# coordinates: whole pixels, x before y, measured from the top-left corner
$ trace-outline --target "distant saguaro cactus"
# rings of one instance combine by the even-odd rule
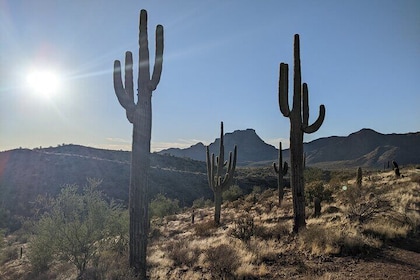
[[[400,173],[399,167],[396,161],[392,161],[393,167],[395,174],[396,177],[400,177],[401,174]]]
[[[279,205],[281,206],[282,201],[284,196],[284,182],[283,178],[287,173],[288,169],[288,165],[286,161],[285,161],[283,165],[282,154],[282,144],[283,143],[279,142],[278,162],[278,168],[276,162],[273,163],[273,167],[275,172],[278,176],[277,175],[278,189],[278,195]]]
[[[291,174],[291,183],[293,199],[294,221],[293,231],[297,233],[302,228],[306,228],[305,213],[304,178],[303,171],[303,134],[316,132],[323,123],[325,116],[325,107],[321,104],[318,119],[311,125],[308,124],[309,120],[308,87],[306,83],[302,83],[301,72],[299,34],[294,35],[294,76],[293,99],[293,106],[292,110],[289,109],[288,100],[288,64],[280,63],[279,94],[279,104],[281,113],[290,119],[290,152]]]
[[[164,42],[163,44],[163,26],[159,24],[156,28],[156,46],[155,63],[152,77],[150,77],[149,51],[148,46],[147,21],[147,14],[146,10],[141,10],[140,14],[139,33],[139,58],[138,81],[138,93],[137,104],[134,99],[133,80],[133,61],[131,52],[126,52],[125,57],[125,80],[123,85],[121,74],[122,71],[120,61],[116,60],[114,63],[114,72],[113,76],[114,84],[114,89],[119,102],[126,112],[127,119],[133,124],[133,129],[132,150],[129,195],[129,213],[130,217],[129,236],[129,261],[131,266],[140,279],[146,279],[146,257],[149,226],[148,199],[148,182],[150,165],[150,161],[149,157],[150,153],[151,129],[152,113],[151,101],[152,93],[156,88],[160,80],[162,69]]]
[[[219,156],[215,156],[213,152],[210,157],[209,146],[206,147],[206,152],[207,172],[209,185],[214,193],[214,202],[215,208],[214,219],[215,223],[219,225],[220,221],[222,198],[222,192],[228,188],[232,183],[235,170],[236,166],[237,154],[237,145],[234,146],[234,153],[230,152],[229,155],[229,160],[228,162],[224,160],[223,126],[223,122],[221,122],[221,131],[219,151]],[[226,165],[227,164],[226,172],[224,171]]]
[[[356,184],[359,189],[360,190],[362,186],[362,168],[360,167],[358,167],[357,172]]]
[[[314,197],[313,201],[314,205],[314,217],[319,217],[321,214],[321,201],[318,197]]]

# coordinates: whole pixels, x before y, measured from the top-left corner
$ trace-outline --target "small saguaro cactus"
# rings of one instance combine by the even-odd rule
[[[318,197],[314,197],[313,201],[314,205],[314,217],[319,217],[321,214],[321,201]]]
[[[285,161],[283,165],[282,154],[282,144],[283,143],[279,142],[278,162],[278,167],[275,161],[273,164],[273,167],[276,174],[277,174],[278,192],[279,205],[280,207],[284,196],[284,182],[283,178],[287,173],[288,169],[288,165],[286,161]]]
[[[146,279],[146,257],[149,226],[148,199],[148,181],[150,165],[150,161],[149,157],[150,153],[152,111],[151,102],[152,93],[156,88],[160,80],[162,70],[163,52],[164,47],[163,38],[163,26],[159,25],[156,28],[156,46],[155,63],[152,76],[150,78],[150,70],[147,25],[147,14],[146,10],[141,10],[140,14],[139,33],[139,58],[137,103],[135,102],[133,86],[133,61],[131,52],[126,52],[125,57],[125,79],[123,84],[121,73],[121,63],[117,59],[114,63],[114,89],[119,102],[125,110],[128,121],[133,124],[133,132],[131,166],[130,176],[129,197],[129,214],[130,218],[129,231],[129,262],[136,274],[141,279]]]
[[[362,185],[362,168],[360,167],[358,167],[357,172],[356,184],[359,189],[361,189]]]
[[[400,177],[401,174],[400,173],[399,167],[396,161],[392,161],[393,167],[395,174],[396,177]]]
[[[293,105],[292,110],[289,109],[288,100],[289,81],[288,74],[288,64],[284,63],[280,63],[279,94],[279,106],[282,114],[290,119],[290,153],[291,175],[291,182],[293,201],[294,222],[293,231],[297,233],[301,229],[306,227],[305,214],[305,206],[303,164],[303,137],[304,133],[313,133],[317,131],[323,123],[325,116],[325,109],[324,105],[320,105],[319,115],[316,121],[310,126],[309,123],[308,87],[306,83],[302,83],[301,72],[300,53],[299,34],[294,35],[294,76],[293,99]]]
[[[228,162],[224,160],[223,126],[223,122],[221,122],[221,130],[219,152],[219,156],[215,156],[213,152],[210,157],[209,146],[206,147],[206,152],[207,172],[209,185],[212,190],[214,194],[214,206],[215,204],[214,222],[219,225],[220,221],[222,199],[222,195],[223,191],[227,189],[232,183],[235,170],[236,166],[237,156],[237,147],[235,144],[233,155],[231,151],[229,154],[229,160]],[[227,164],[226,173],[225,171],[225,167]]]

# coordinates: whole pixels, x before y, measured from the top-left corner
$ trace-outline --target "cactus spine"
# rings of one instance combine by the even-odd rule
[[[286,161],[285,161],[283,165],[282,154],[282,144],[283,143],[279,142],[279,146],[278,163],[278,168],[276,163],[274,161],[273,166],[275,172],[278,176],[277,180],[278,184],[278,193],[279,205],[280,207],[284,196],[284,182],[283,178],[287,173],[288,169],[288,165]]]
[[[234,152],[232,157],[232,152],[229,153],[229,160],[228,162],[224,160],[223,126],[223,122],[221,122],[221,130],[219,152],[219,156],[215,156],[213,152],[210,157],[209,146],[206,147],[206,152],[207,172],[209,185],[212,190],[214,194],[214,203],[215,207],[214,220],[216,224],[220,225],[220,219],[222,199],[222,192],[228,188],[232,183],[235,170],[236,166],[237,154],[237,145],[234,146]],[[224,170],[227,163],[227,169],[225,174]]]
[[[125,80],[123,85],[121,74],[122,71],[120,61],[116,60],[114,63],[114,72],[113,77],[114,85],[114,89],[119,102],[125,110],[128,121],[133,124],[133,130],[132,151],[129,194],[129,212],[130,216],[129,243],[129,261],[131,266],[140,279],[146,279],[146,262],[147,242],[149,227],[148,198],[148,181],[150,165],[150,161],[149,157],[150,153],[151,129],[152,114],[151,101],[152,93],[156,88],[160,80],[162,70],[163,54],[163,26],[159,25],[156,28],[156,46],[155,63],[152,76],[150,79],[150,71],[148,41],[147,26],[147,14],[146,10],[141,10],[140,14],[139,33],[139,58],[138,81],[138,94],[137,103],[135,103],[133,85],[133,61],[131,52],[126,52],[125,57]]]
[[[303,175],[303,133],[313,133],[317,131],[323,123],[325,116],[325,109],[324,105],[320,105],[319,115],[316,121],[312,125],[308,125],[309,117],[308,92],[308,87],[306,83],[302,83],[301,72],[300,55],[299,34],[294,35],[294,77],[293,100],[293,106],[292,110],[289,109],[288,100],[288,64],[280,63],[279,94],[279,106],[282,114],[290,119],[290,152],[291,174],[291,183],[293,200],[294,218],[294,224],[293,229],[296,233],[301,229],[306,227],[305,214],[304,180]]]

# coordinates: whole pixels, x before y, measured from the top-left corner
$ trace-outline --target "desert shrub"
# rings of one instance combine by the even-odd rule
[[[253,186],[252,191],[252,193],[256,194],[260,194],[262,191],[262,187],[260,186]]]
[[[196,263],[201,253],[201,250],[197,248],[190,248],[190,246],[188,246],[188,242],[186,240],[183,240],[179,241],[174,241],[169,243],[166,248],[169,258],[173,260],[174,261],[174,265],[177,266],[185,265],[192,268]]]
[[[128,261],[128,250],[122,254],[116,251],[112,250],[107,250],[105,251],[101,251],[94,260],[92,266],[86,269],[85,273],[83,275],[83,279],[87,279],[92,280],[96,279],[100,280],[102,279],[125,280],[132,280],[137,279],[132,269],[130,269]]]
[[[283,236],[285,236],[289,234],[290,230],[288,225],[286,224],[278,223],[271,227],[267,227],[262,225],[256,225],[254,229],[254,236],[259,237],[263,239],[273,239],[271,238],[279,239]]]
[[[376,239],[362,234],[358,228],[352,228],[348,227],[344,228],[330,228],[323,225],[318,225],[314,224],[307,227],[299,236],[301,247],[310,250],[313,254],[320,255],[324,254],[339,255],[353,255],[368,254],[382,246],[382,243]]]
[[[330,181],[331,177],[331,172],[326,170],[323,170],[319,168],[309,167],[307,167],[304,171],[304,179],[306,183],[314,182],[317,181],[321,181],[326,182]]]
[[[235,271],[239,266],[240,264],[238,255],[234,249],[230,246],[226,244],[220,244],[219,246],[213,247],[208,248],[205,252],[205,257],[214,280],[215,279],[226,279],[233,276]]]
[[[213,206],[213,201],[212,201],[209,199],[204,199],[204,197],[201,197],[201,198],[194,200],[193,203],[192,207],[195,208],[200,208],[209,207]]]
[[[231,185],[228,189],[223,192],[222,195],[223,201],[234,201],[241,197],[243,193],[242,189],[237,185]]]
[[[381,247],[382,243],[378,240],[374,238],[367,237],[363,235],[358,231],[354,232],[348,232],[342,231],[339,238],[337,243],[339,248],[339,254],[343,256],[367,255],[375,251]]]
[[[242,217],[234,221],[234,223],[233,227],[230,232],[230,234],[234,237],[239,239],[244,242],[248,242],[250,239],[254,234],[254,221],[252,217],[250,216],[245,216],[247,217]]]
[[[47,270],[53,258],[70,262],[76,266],[80,276],[82,276],[89,262],[93,260],[100,250],[108,247],[108,242],[113,243],[117,235],[125,233],[120,227],[120,215],[115,215],[115,212],[123,211],[122,209],[107,202],[104,198],[101,192],[96,189],[101,181],[95,180],[88,180],[89,184],[80,194],[76,185],[68,186],[64,187],[58,197],[50,201],[50,211],[43,214],[35,227],[35,233],[30,243],[29,258],[34,270],[41,272]]]
[[[10,261],[15,260],[19,258],[19,255],[18,248],[17,248],[13,246],[9,246],[5,248],[4,248],[0,256],[0,264],[3,264]]]
[[[301,243],[302,247],[309,250],[315,254],[331,254],[339,252],[339,247],[338,243],[339,239],[339,236],[336,231],[333,230],[320,225],[312,225],[307,227],[299,236]]]
[[[339,198],[343,203],[346,206],[345,213],[350,220],[354,221],[358,221],[360,223],[364,223],[376,217],[384,214],[392,209],[392,206],[390,201],[385,195],[387,188],[383,187],[377,187],[374,185],[365,185],[361,187],[354,185],[350,185],[343,188],[338,195]]]
[[[274,194],[275,190],[271,189],[267,189],[261,193],[259,197],[259,201],[266,201],[274,196]]]
[[[196,224],[194,226],[194,230],[196,235],[202,237],[207,237],[211,236],[211,235],[218,226],[217,225],[214,221],[215,220],[211,220],[202,223]]]
[[[395,239],[404,238],[409,234],[410,228],[408,225],[398,225],[389,220],[383,219],[377,219],[379,220],[368,223],[363,226],[363,233],[376,237],[384,241]]]
[[[177,199],[173,200],[164,196],[163,194],[157,194],[156,196],[150,203],[149,209],[150,213],[150,217],[155,217],[162,218],[166,216],[175,214],[180,211],[179,202]]]
[[[313,201],[315,197],[319,198],[321,201],[330,202],[333,200],[332,195],[332,191],[326,188],[325,187],[323,182],[321,181],[315,181],[305,185],[305,196],[306,202],[309,206]]]
[[[250,252],[252,252],[254,258],[251,262],[260,266],[264,264],[271,264],[271,265],[279,260],[279,257],[281,253],[277,247],[276,249],[275,243],[276,245],[275,241],[271,240],[267,240],[253,239],[249,244],[248,248]]]
[[[417,183],[420,187],[420,174],[413,174],[411,177],[411,181]]]

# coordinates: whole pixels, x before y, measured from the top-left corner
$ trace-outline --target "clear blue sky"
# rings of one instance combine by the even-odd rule
[[[293,35],[298,32],[301,36],[302,76],[309,86],[310,122],[317,118],[320,103],[326,105],[326,118],[320,130],[313,134],[305,136],[305,141],[335,135],[345,136],[363,128],[371,128],[382,133],[402,133],[420,131],[420,0],[293,1],[271,0],[260,1],[230,0],[225,1],[195,0],[166,1],[40,0],[0,0],[0,151],[21,147],[45,147],[68,143],[111,149],[130,149],[132,128],[114,94],[112,76],[114,59],[123,60],[125,51],[132,51],[137,62],[138,56],[138,19],[140,9],[147,9],[149,17],[149,43],[153,62],[154,46],[154,31],[157,24],[163,24],[165,31],[164,65],[160,83],[153,96],[152,150],[170,147],[187,147],[199,141],[208,144],[218,136],[220,121],[224,121],[226,133],[241,129],[253,128],[263,140],[277,146],[280,139],[288,146],[289,122],[279,111],[277,87],[280,62],[293,63]],[[49,98],[42,98],[26,85],[26,78],[31,69],[51,68],[63,78],[55,95]]]

